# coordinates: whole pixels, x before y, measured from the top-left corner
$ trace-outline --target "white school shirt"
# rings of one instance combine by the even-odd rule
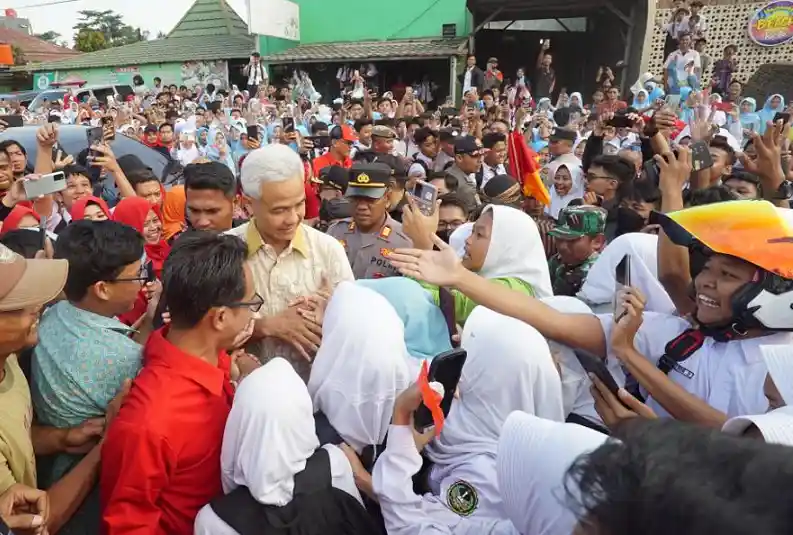
[[[264,65],[260,62],[259,64],[251,65],[248,77],[247,85],[249,86],[261,84],[263,81],[268,79],[267,73]]]
[[[439,498],[430,494],[419,496],[413,492],[412,476],[422,467],[422,459],[416,449],[412,431],[408,426],[389,426],[387,446],[384,453],[377,459],[372,476],[374,490],[378,497],[388,535],[521,535],[509,520],[486,520],[461,516],[448,509]]]
[[[362,503],[360,494],[355,484],[349,462],[346,456],[338,447],[331,445],[322,446],[329,453],[330,467],[333,487],[342,490],[355,498],[358,502]],[[199,511],[195,521],[194,535],[238,535],[238,533],[218,516],[208,503]]]
[[[687,391],[725,414],[730,418],[748,414],[759,414],[768,411],[768,402],[764,395],[763,386],[768,371],[762,352],[762,346],[790,345],[793,340],[793,333],[777,333],[766,336],[727,342],[717,342],[708,337],[701,348],[669,373],[668,377]],[[642,326],[638,330],[634,343],[636,350],[655,365],[663,355],[666,344],[692,326],[686,320],[677,316],[660,313],[645,312]],[[608,359],[615,358],[610,342],[613,323],[613,314],[598,315],[607,343]],[[669,413],[654,399],[648,398],[647,403],[659,416],[670,417]]]
[[[690,74],[695,74],[701,71],[701,55],[695,50],[692,49],[684,54],[679,50],[672,52],[667,59],[664,65],[665,70],[672,63],[677,72],[677,79],[679,87],[688,86],[688,81],[689,73],[686,69],[686,65],[693,62],[694,68]]]
[[[491,167],[483,162],[482,166],[483,170],[483,175],[482,182],[480,188],[484,188],[488,181],[495,176],[508,174],[504,165],[499,163],[496,167]]]
[[[467,68],[464,76],[463,87],[463,95],[472,88],[472,75],[473,67]]]

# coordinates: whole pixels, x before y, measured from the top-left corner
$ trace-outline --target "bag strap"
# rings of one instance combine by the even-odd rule
[[[450,341],[453,347],[457,347],[460,345],[454,341],[452,337],[457,334],[457,329],[455,303],[454,295],[447,288],[439,287],[439,306],[446,322]]]
[[[658,361],[657,367],[666,375],[679,364],[689,358],[702,347],[706,339],[705,333],[698,329],[691,328],[686,330],[671,341],[666,344],[664,354]]]

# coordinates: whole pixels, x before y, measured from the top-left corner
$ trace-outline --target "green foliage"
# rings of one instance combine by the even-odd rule
[[[124,23],[121,15],[109,10],[82,10],[77,12],[80,18],[73,28],[76,32],[74,37],[75,49],[84,52],[89,52],[126,45],[149,39],[149,32],[131,26]]]
[[[34,37],[49,42],[53,44],[59,44],[58,40],[59,40],[62,34],[52,31],[48,31],[40,34],[35,34]]]

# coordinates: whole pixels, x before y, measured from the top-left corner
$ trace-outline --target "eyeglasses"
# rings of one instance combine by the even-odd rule
[[[230,308],[247,308],[254,313],[258,313],[264,305],[264,301],[263,297],[259,293],[255,293],[252,301],[242,301],[224,305],[220,305]]]
[[[609,176],[601,175],[587,174],[585,178],[587,182],[590,182],[599,179],[609,180],[613,180],[613,178]]]
[[[156,277],[154,273],[153,265],[150,261],[140,269],[138,277],[127,277],[111,279],[103,279],[103,282],[113,283],[120,282],[139,282],[142,284],[155,281]]]

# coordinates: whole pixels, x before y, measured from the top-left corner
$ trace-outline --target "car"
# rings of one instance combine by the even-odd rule
[[[36,98],[40,91],[36,90],[29,90],[27,91],[19,91],[8,93],[0,94],[0,101],[18,102],[22,105],[27,107]]]
[[[135,93],[130,85],[118,84],[114,85],[90,85],[70,90],[78,102],[85,102],[90,98],[96,98],[100,104],[108,104],[107,98],[111,96],[118,102],[122,102],[130,95]]]
[[[176,161],[132,138],[118,134],[110,144],[116,158],[131,154],[136,156],[159,177],[162,183],[168,187],[182,182],[182,166]],[[82,151],[88,148],[87,131],[90,127],[82,125],[58,125],[59,133],[59,144],[66,153],[76,157]],[[36,133],[40,126],[22,126],[24,127],[9,128],[0,133],[0,141],[13,139],[21,144],[25,149],[29,165],[32,166],[36,158],[38,146],[36,140]]]
[[[48,89],[38,93],[38,95],[31,101],[27,107],[30,111],[35,111],[42,107],[45,101],[54,102],[52,101],[62,100],[69,91],[65,89]]]

